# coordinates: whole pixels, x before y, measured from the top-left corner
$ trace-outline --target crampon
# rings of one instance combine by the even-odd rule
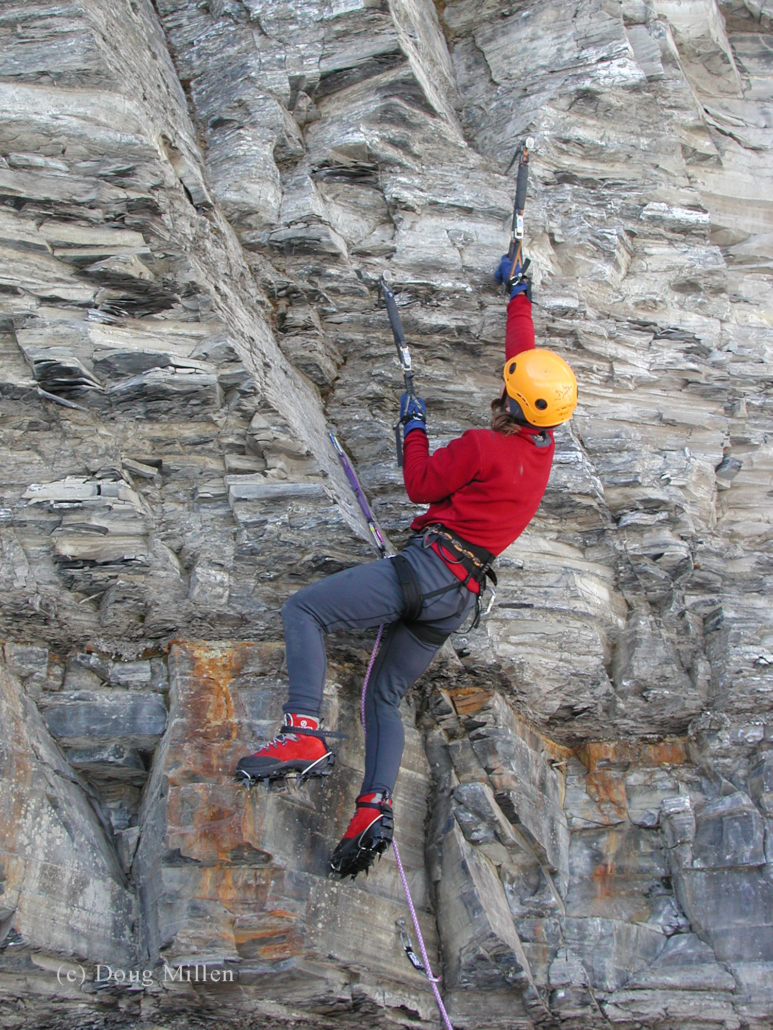
[[[298,783],[312,777],[323,777],[330,774],[335,761],[335,756],[326,743],[318,718],[295,714],[286,714],[281,729],[275,738],[259,748],[256,752],[239,760],[236,770],[236,779],[248,786],[261,781],[267,785],[276,780],[286,781],[293,775]]]
[[[356,812],[344,836],[336,848],[330,862],[331,873],[343,879],[349,876],[353,879],[361,872],[368,872],[376,857],[382,855],[392,843],[394,823],[391,798],[387,791],[362,795],[356,799]]]

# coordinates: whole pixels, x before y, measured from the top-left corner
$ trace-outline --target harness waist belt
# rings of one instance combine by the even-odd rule
[[[445,560],[452,564],[460,564],[467,573],[465,584],[472,578],[482,587],[487,576],[496,586],[497,578],[490,566],[497,556],[481,546],[471,543],[452,531],[442,524],[438,523],[426,527],[418,534],[423,538],[425,547],[437,542],[442,549],[452,552],[455,557],[448,556]]]

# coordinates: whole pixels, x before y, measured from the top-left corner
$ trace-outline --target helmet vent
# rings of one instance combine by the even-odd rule
[[[547,401],[541,398],[535,401],[535,405],[538,410],[545,410],[548,406]]]
[[[517,366],[515,362],[514,362],[509,366],[508,373],[512,375],[515,371]]]

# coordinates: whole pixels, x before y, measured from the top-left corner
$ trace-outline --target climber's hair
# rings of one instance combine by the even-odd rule
[[[493,399],[491,403],[492,416],[490,425],[491,429],[504,435],[514,435],[518,433],[521,425],[509,411],[506,405],[504,396]]]

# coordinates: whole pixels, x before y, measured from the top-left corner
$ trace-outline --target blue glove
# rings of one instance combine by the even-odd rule
[[[521,265],[520,261],[516,261],[515,268],[511,279],[512,260],[506,253],[502,257],[494,275],[495,281],[504,285],[510,281],[513,283],[510,294],[510,299],[520,293],[525,293],[530,294],[530,281],[524,278],[524,270]]]
[[[404,426],[404,439],[412,431],[416,429],[420,429],[426,433],[426,407],[425,403],[421,398],[411,394],[403,393],[400,400],[400,420]]]

